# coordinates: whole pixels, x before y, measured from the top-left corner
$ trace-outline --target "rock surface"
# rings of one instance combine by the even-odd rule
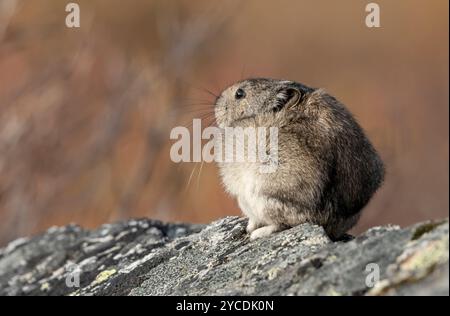
[[[74,225],[50,229],[40,236],[16,240],[0,251],[0,295],[449,295],[448,257],[449,249],[448,220],[422,223],[403,229],[394,226],[376,227],[349,241],[331,242],[321,227],[305,224],[260,240],[250,241],[245,231],[246,220],[238,217],[228,217],[207,225],[167,224],[150,220],[137,220],[105,225],[94,231],[88,231]],[[375,281],[379,270],[379,281]]]

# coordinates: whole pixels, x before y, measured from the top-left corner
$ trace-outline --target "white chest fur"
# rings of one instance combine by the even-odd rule
[[[228,192],[237,198],[239,206],[244,214],[255,222],[267,222],[267,217],[265,213],[265,208],[267,201],[261,191],[262,189],[262,182],[263,180],[257,168],[248,165],[244,166],[224,166],[224,168],[228,168],[226,172],[222,172],[223,180],[225,186]]]

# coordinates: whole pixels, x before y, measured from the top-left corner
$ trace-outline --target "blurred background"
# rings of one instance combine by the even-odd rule
[[[253,0],[231,1],[103,0],[78,0],[81,10],[81,27],[70,29],[65,26],[67,0],[0,0],[0,245],[20,236],[33,234],[55,225],[63,225],[73,222],[88,227],[132,217],[148,217],[162,220],[206,223],[223,216],[240,214],[236,202],[223,192],[215,164],[173,163],[170,159],[170,130],[178,125],[190,126],[194,117],[205,118],[205,125],[209,124],[214,95],[231,83],[246,77],[262,76],[295,80],[314,87],[323,87],[349,107],[364,128],[387,165],[386,182],[367,207],[353,234],[373,226],[390,223],[406,225],[422,220],[447,217],[449,208],[449,127],[448,0],[375,1],[381,7],[381,28],[367,28],[365,22],[367,1],[354,0],[336,1],[293,0],[275,1]]]

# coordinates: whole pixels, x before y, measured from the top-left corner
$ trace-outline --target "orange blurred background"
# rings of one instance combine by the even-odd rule
[[[54,225],[63,225],[73,222],[86,227],[95,227],[103,223],[131,217],[147,217],[169,221],[208,222],[223,216],[240,214],[237,204],[222,189],[215,164],[176,164],[170,161],[170,130],[177,125],[189,126],[193,117],[201,117],[211,112],[213,99],[206,89],[216,94],[229,84],[245,77],[257,76],[290,79],[315,87],[323,87],[349,107],[364,128],[387,165],[386,183],[367,207],[354,233],[360,232],[371,226],[390,223],[405,225],[422,220],[447,217],[449,208],[449,127],[448,0],[375,1],[381,7],[381,28],[367,28],[365,22],[367,1],[354,0],[336,1],[293,0],[275,1],[251,0],[244,1],[88,0],[73,1],[81,7],[81,27],[70,29],[65,26],[67,1],[41,0],[0,0],[0,245],[20,236],[36,233]]]

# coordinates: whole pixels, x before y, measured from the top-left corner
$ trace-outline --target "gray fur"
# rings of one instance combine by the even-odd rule
[[[259,162],[220,163],[219,166],[224,186],[231,195],[237,198],[240,207],[245,215],[249,217],[248,231],[253,239],[306,222],[310,222],[322,225],[331,238],[338,239],[356,223],[362,209],[369,201],[384,179],[383,163],[361,128],[349,112],[341,103],[321,89],[314,89],[295,82],[261,78],[244,80],[232,85],[223,91],[216,101],[215,114],[219,127],[236,126],[246,127],[273,126],[279,128],[279,165],[276,172],[264,174],[258,170]],[[235,95],[237,89],[245,90],[245,97],[236,100]]]

